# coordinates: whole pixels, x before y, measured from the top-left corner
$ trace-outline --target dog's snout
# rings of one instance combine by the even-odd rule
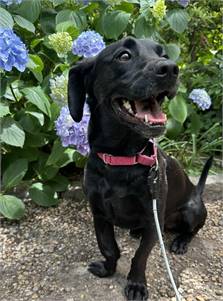
[[[156,70],[155,68],[156,75],[157,77],[162,78],[166,78],[167,76],[176,77],[177,77],[179,73],[179,69],[177,65],[173,62],[169,60],[164,60],[166,61],[159,61],[156,65]]]

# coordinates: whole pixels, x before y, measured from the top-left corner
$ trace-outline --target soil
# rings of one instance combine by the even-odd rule
[[[0,217],[0,301],[28,301],[32,300],[45,301],[77,301],[82,300],[91,301],[125,301],[123,292],[131,259],[139,243],[128,235],[128,231],[116,229],[117,240],[120,247],[122,256],[119,262],[116,274],[112,277],[104,279],[97,278],[87,271],[87,263],[101,258],[97,245],[94,233],[91,215],[88,204],[84,201],[81,189],[76,187],[64,195],[58,207],[52,208],[42,208],[35,205],[30,200],[25,199],[27,211],[25,217],[20,221],[14,222]],[[222,183],[206,185],[206,191],[204,197],[208,212],[208,217],[205,225],[194,239],[185,255],[174,255],[168,252],[171,267],[180,292],[187,301],[223,301],[223,284],[222,280],[223,262],[223,249],[222,245],[223,233],[223,210]],[[150,300],[155,301],[165,301],[176,300],[168,279],[158,243],[150,255],[147,266],[147,277]],[[173,236],[165,235],[165,243],[168,249]]]

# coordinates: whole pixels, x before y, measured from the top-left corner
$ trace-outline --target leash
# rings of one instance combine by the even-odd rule
[[[160,223],[159,223],[157,207],[158,191],[158,186],[157,184],[159,175],[158,172],[159,167],[157,158],[156,157],[156,162],[154,166],[151,169],[151,173],[149,177],[152,179],[152,192],[153,210],[154,218],[157,232],[160,245],[162,254],[164,259],[167,271],[173,288],[175,292],[176,298],[177,301],[182,301],[182,297],[179,292],[175,283],[168,259],[166,252],[164,243],[160,227]]]

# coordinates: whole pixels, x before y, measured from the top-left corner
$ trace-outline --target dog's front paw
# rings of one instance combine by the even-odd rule
[[[187,241],[181,237],[178,237],[174,239],[170,247],[170,251],[178,255],[181,255],[186,253],[188,249],[188,241]]]
[[[126,287],[125,288],[125,294],[127,298],[127,300],[147,300],[148,298],[148,292],[147,288],[145,284],[140,282],[134,282],[130,280],[129,280]]]
[[[116,272],[115,271],[114,269],[110,269],[107,267],[106,266],[106,262],[104,261],[98,261],[90,263],[88,267],[88,271],[89,271],[93,274],[99,277],[107,277],[112,275]]]

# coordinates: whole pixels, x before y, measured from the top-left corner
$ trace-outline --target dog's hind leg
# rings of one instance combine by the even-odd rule
[[[181,234],[176,237],[172,243],[170,250],[171,251],[177,254],[184,254],[187,250],[188,244],[196,234],[203,226],[205,222],[207,215],[207,211],[203,202],[202,197],[208,173],[213,161],[212,155],[207,161],[204,166],[199,180],[197,185],[192,192],[189,199],[183,207],[179,211],[175,218],[179,221],[176,224],[175,229]]]
[[[98,217],[94,216],[94,222],[96,235],[99,248],[103,256],[105,257],[105,261],[98,261],[90,263],[88,269],[90,272],[99,277],[106,277],[110,276],[114,274],[116,270],[117,261],[120,257],[120,252],[117,244],[115,239],[114,228],[112,224],[108,222],[102,217]]]
[[[207,215],[207,211],[203,203],[200,203],[199,210],[197,209],[199,208],[191,208],[190,206],[181,213],[179,213],[181,216],[181,221],[179,225],[177,230],[180,234],[174,239],[170,247],[170,251],[176,254],[183,254],[187,252],[188,246],[192,239],[203,226],[205,222]]]
[[[128,280],[127,285],[125,289],[125,294],[128,300],[147,300],[148,296],[148,289],[147,291],[145,272],[147,260],[148,256],[156,242],[156,235],[155,228],[150,228],[148,229],[142,229],[142,236],[139,248],[137,250],[133,259],[132,258],[132,263],[130,271],[128,275]]]

